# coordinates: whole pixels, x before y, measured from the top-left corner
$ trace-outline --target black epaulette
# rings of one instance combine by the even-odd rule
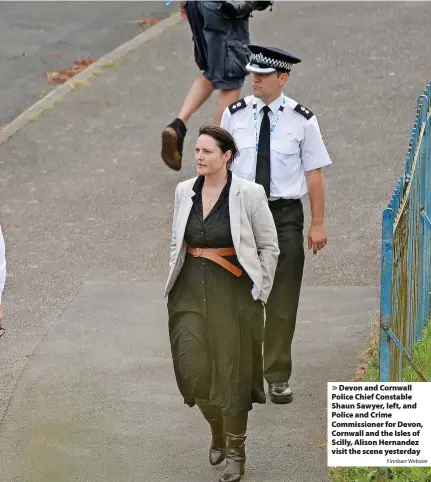
[[[314,115],[312,111],[298,103],[294,109],[294,110],[302,115],[308,120]]]
[[[241,99],[237,101],[228,106],[231,115],[242,109],[246,107],[247,105],[244,99]]]

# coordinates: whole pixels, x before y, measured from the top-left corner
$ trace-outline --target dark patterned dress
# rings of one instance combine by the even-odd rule
[[[262,347],[264,326],[264,315],[262,303],[253,299],[251,292],[253,284],[246,271],[238,278],[224,268],[210,260],[187,254],[182,270],[168,296],[169,332],[175,374],[178,386],[186,404],[193,406],[196,399],[205,399],[212,405],[219,408],[224,415],[233,415],[252,409],[252,403],[266,403],[263,379]],[[233,248],[229,214],[229,193],[232,175],[228,170],[228,181],[210,213],[203,220],[202,197],[203,177],[199,177],[194,186],[193,204],[186,227],[184,238],[189,247]],[[236,256],[225,258],[242,269]]]

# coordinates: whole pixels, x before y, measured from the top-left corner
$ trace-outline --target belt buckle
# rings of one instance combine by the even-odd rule
[[[192,252],[192,256],[195,257],[200,257],[202,253],[202,248],[193,248]]]

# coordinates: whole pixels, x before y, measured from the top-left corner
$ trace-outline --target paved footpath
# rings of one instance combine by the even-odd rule
[[[122,481],[192,482],[217,480],[220,470],[207,465],[208,430],[198,411],[183,405],[175,385],[167,337],[166,312],[162,289],[166,275],[173,192],[176,183],[193,175],[192,148],[198,126],[210,119],[214,100],[192,119],[185,147],[185,167],[180,174],[165,170],[159,155],[160,130],[176,113],[196,72],[193,61],[191,39],[187,24],[180,23],[127,55],[117,66],[92,79],[89,87],[80,88],[0,145],[0,192],[1,220],[8,248],[9,274],[4,302],[8,330],[0,345],[1,482],[115,482]],[[326,381],[352,378],[378,310],[380,216],[402,169],[416,98],[428,80],[431,64],[431,47],[425,37],[431,6],[424,3],[329,3],[279,2],[273,12],[258,13],[252,20],[253,41],[283,46],[304,59],[289,81],[289,94],[316,112],[334,164],[325,174],[328,190],[327,213],[330,244],[320,256],[307,255],[305,281],[294,348],[294,402],[289,406],[264,405],[255,408],[250,417],[246,482],[317,482],[326,481]]]

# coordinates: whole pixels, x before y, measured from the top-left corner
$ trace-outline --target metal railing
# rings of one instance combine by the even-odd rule
[[[417,112],[406,157],[404,174],[399,180],[390,202],[383,213],[382,226],[381,287],[380,314],[380,382],[401,381],[403,368],[409,363],[422,381],[427,381],[412,358],[413,344],[421,339],[424,328],[430,316],[431,272],[431,90],[431,80],[417,102]],[[379,467],[376,480],[383,481],[388,480],[388,467]]]
[[[383,213],[382,227],[381,290],[380,313],[380,378],[381,382],[394,381],[401,381],[401,372],[409,362],[420,378],[426,381],[412,358],[413,344],[421,339],[423,330],[430,316],[431,223],[431,80],[418,100],[416,117],[412,130],[410,144],[405,160],[405,173],[398,181],[395,191],[389,204]]]

